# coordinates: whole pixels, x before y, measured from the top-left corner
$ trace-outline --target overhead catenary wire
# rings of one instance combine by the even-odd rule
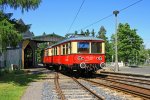
[[[67,32],[67,34],[68,34],[72,27],[80,11],[85,1],[86,0],[83,0],[79,8],[77,13],[74,18]]]
[[[97,21],[94,22],[84,27],[77,31],[83,30],[91,26],[93,26],[93,25],[98,23],[108,18],[113,16],[113,14],[110,14],[102,18]],[[144,0],[139,0],[135,2],[119,10],[119,12],[121,12],[139,3]]]
[[[142,1],[144,0],[139,0],[129,5],[128,6],[123,8],[118,11],[121,12],[137,4],[141,2]]]
[[[79,30],[83,30],[89,27],[94,25],[95,24],[99,23],[99,22],[104,20],[114,15],[112,14],[111,14],[107,16],[102,18],[102,19],[99,20],[94,22],[93,23],[88,25],[81,29]]]

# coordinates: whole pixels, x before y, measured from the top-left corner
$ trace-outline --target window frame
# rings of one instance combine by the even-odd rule
[[[77,44],[77,53],[82,54],[89,54],[90,52],[90,41],[78,41]],[[78,43],[88,43],[88,49],[87,47],[88,51],[84,50],[83,51],[82,49],[86,49],[84,48],[80,49],[82,50],[80,52],[78,45],[80,44]]]
[[[94,54],[102,54],[102,43],[104,42],[98,42],[92,41],[94,42],[91,42],[91,53]],[[92,52],[92,43],[98,43],[98,44],[96,44],[97,47],[99,45],[99,52]],[[98,49],[97,48],[97,50],[98,50]]]

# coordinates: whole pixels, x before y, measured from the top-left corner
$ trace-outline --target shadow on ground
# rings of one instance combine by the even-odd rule
[[[21,70],[20,71],[6,72],[0,75],[0,83],[12,83],[16,85],[25,86],[29,85],[28,84],[28,83],[33,82],[37,80],[42,79],[44,76],[41,74],[28,74],[28,73]]]

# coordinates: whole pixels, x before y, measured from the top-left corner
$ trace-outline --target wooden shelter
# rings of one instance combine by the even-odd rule
[[[28,29],[26,32],[22,33],[23,38],[22,42],[20,42],[16,48],[8,47],[5,53],[4,51],[0,56],[0,68],[5,67],[9,67],[13,65],[17,66],[20,68],[18,69],[27,68],[36,67],[37,63],[37,62],[36,58],[37,59],[35,51],[36,51],[38,47],[38,43],[48,43],[50,45],[59,41],[65,38],[63,38],[63,37],[53,33],[51,34],[44,35],[38,36],[34,36],[33,32],[30,32]],[[23,21],[21,19],[17,22],[25,25]]]

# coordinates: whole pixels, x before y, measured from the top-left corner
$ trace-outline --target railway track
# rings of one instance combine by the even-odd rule
[[[120,91],[126,92],[127,93],[134,94],[134,95],[139,97],[142,98],[146,99],[150,99],[150,83],[149,85],[150,80],[141,79],[137,78],[129,77],[121,75],[122,76],[114,75],[106,75],[108,76],[103,76],[103,78],[98,77],[98,79],[83,79],[94,84],[98,85],[102,85],[106,87],[108,87],[119,90]]]
[[[145,99],[148,100],[150,99],[150,89],[144,88],[140,86],[136,86],[132,84],[127,84],[129,83],[127,80],[130,80],[130,83],[134,83],[134,78],[129,77],[123,78],[123,76],[114,77],[114,76],[108,76],[107,74],[107,77],[101,78],[98,76],[96,76],[100,78],[89,78],[91,79],[85,78],[87,79],[78,78],[78,79],[63,75],[63,74],[55,72],[49,72],[51,73],[46,73],[47,75],[48,76],[42,79],[44,80],[48,80],[44,82],[43,92],[42,96],[43,100],[111,100],[109,99],[118,100],[141,100]],[[142,78],[141,83],[138,83],[139,84],[140,84],[147,83],[145,82],[142,83],[143,79]],[[149,84],[145,84],[148,85],[149,87]],[[114,75],[116,76],[118,75]],[[124,78],[125,80],[123,80]],[[138,82],[139,80],[136,83]]]
[[[145,78],[144,76],[144,78],[140,76],[133,76],[130,74],[129,76],[122,74],[118,74],[114,73],[116,74],[110,73],[108,71],[107,75],[106,73],[99,74],[101,75],[97,74],[96,76],[99,76],[97,77],[102,76],[104,76],[100,79],[104,79],[107,80],[105,79],[112,81],[116,80],[117,81],[130,84],[135,85],[141,87],[150,89],[150,78]]]
[[[144,75],[136,74],[126,73],[112,72],[105,71],[101,71],[100,74],[105,75],[111,75],[124,76],[138,78],[143,79],[141,78],[146,79],[144,78],[149,79],[150,79],[150,75]]]
[[[109,79],[111,79],[121,81],[125,81],[135,83],[147,85],[150,85],[150,80],[142,79],[134,78],[123,76],[118,76],[114,75],[116,76],[112,75],[110,75],[106,78]]]
[[[71,78],[66,76],[62,76],[62,74],[60,77],[58,73],[56,73],[55,78],[56,91],[57,91],[61,100],[103,100],[104,98],[96,94],[89,89],[85,86],[80,83],[76,78]]]

